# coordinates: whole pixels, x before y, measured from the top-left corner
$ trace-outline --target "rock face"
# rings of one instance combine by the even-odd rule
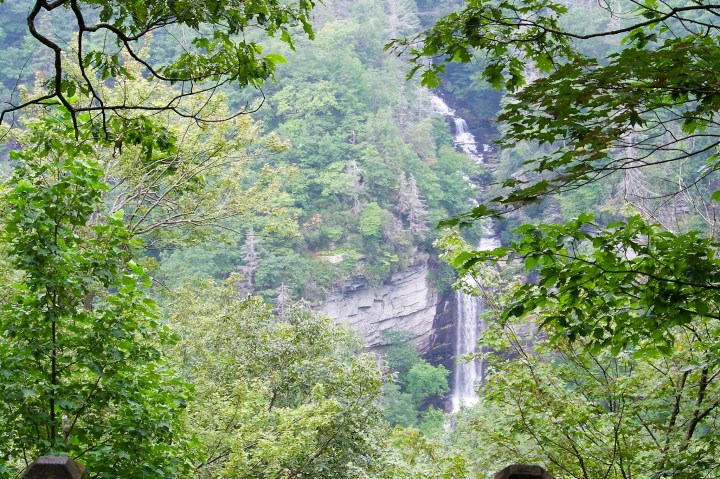
[[[381,332],[388,330],[403,330],[410,331],[423,358],[435,366],[442,365],[452,373],[449,379],[452,391],[455,379],[455,351],[457,304],[455,292],[451,290],[440,292],[436,291],[429,276],[431,271],[427,255],[418,256],[410,267],[393,275],[390,280],[380,285],[372,285],[361,277],[352,278],[320,304],[316,306],[317,310],[340,323],[349,325],[360,334],[365,344],[370,350],[381,351]],[[452,406],[450,397],[436,400],[433,406],[450,411]]]
[[[414,265],[393,275],[390,280],[380,285],[371,285],[363,278],[354,278],[348,281],[337,291],[332,294],[316,309],[338,322],[348,324],[360,334],[368,348],[380,347],[382,331],[393,329],[411,331],[420,351],[424,354],[430,352],[434,345],[436,323],[435,320],[439,307],[443,304],[442,297],[432,286],[429,280],[429,267],[427,255],[416,258]]]

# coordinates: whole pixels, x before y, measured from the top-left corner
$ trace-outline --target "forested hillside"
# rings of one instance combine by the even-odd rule
[[[278,54],[274,81],[264,85],[260,96],[256,90],[224,89],[230,108],[250,107],[257,131],[245,136],[243,172],[237,178],[237,187],[246,189],[256,182],[260,171],[276,170],[272,179],[264,177],[260,180],[273,184],[274,196],[266,199],[265,214],[252,217],[225,214],[206,241],[196,231],[174,234],[175,238],[155,241],[150,253],[160,261],[156,280],[174,286],[189,278],[225,278],[237,271],[245,276],[244,292],[274,299],[284,291],[292,299],[320,300],[333,288],[352,276],[361,276],[377,284],[387,279],[391,273],[408,266],[419,251],[428,251],[437,235],[434,226],[441,220],[465,211],[480,194],[479,185],[489,182],[489,172],[452,148],[452,132],[444,119],[432,111],[428,91],[407,80],[408,62],[384,51],[389,40],[414,33],[452,7],[441,2],[421,4],[399,1],[336,3],[314,10],[313,17],[316,39],[295,39],[294,50],[274,39],[263,39],[263,47]],[[36,82],[37,72],[49,72],[50,54],[34,45],[22,25],[26,9],[20,1],[5,2],[2,28],[7,46],[3,53],[5,99],[17,99],[25,86]],[[490,121],[497,107],[498,95],[486,84],[477,84],[471,80],[475,68],[465,68],[448,75],[445,91],[471,119],[489,143],[495,133]],[[161,32],[147,39],[146,56],[161,63],[168,54],[179,51],[171,34]],[[69,32],[51,23],[46,25],[54,36],[70,42]],[[440,289],[449,286],[450,275],[438,272]],[[271,150],[262,149],[270,140]]]
[[[91,478],[488,478],[510,463],[540,464],[558,479],[706,478],[719,476],[720,270],[717,235],[720,37],[720,6],[700,1],[397,0],[317,1],[235,0],[129,2],[122,0],[0,0],[0,152],[0,478],[17,478],[39,455],[68,456],[85,465]],[[410,270],[422,272],[410,288],[415,296],[436,301],[422,340],[427,349],[442,343],[451,360],[474,364],[463,394],[457,395],[459,376],[419,353],[417,333],[375,325],[372,351],[340,316],[336,322],[313,311],[335,293],[354,288],[370,291],[355,309],[387,308],[376,293]],[[473,134],[483,154],[463,154]],[[389,297],[411,310],[419,302]]]
[[[171,280],[179,276],[212,274],[222,277],[235,270],[244,271],[247,291],[274,297],[284,283],[294,299],[322,299],[329,289],[353,275],[361,275],[378,284],[388,278],[391,273],[409,265],[418,250],[429,250],[436,235],[433,227],[439,220],[464,211],[477,193],[470,178],[478,174],[478,166],[453,150],[448,125],[431,110],[428,94],[414,82],[406,83],[406,63],[385,53],[383,47],[393,36],[410,32],[419,25],[412,2],[356,2],[345,4],[341,2],[315,12],[316,39],[297,41],[295,52],[272,45],[268,48],[281,53],[288,62],[278,67],[276,82],[263,90],[264,104],[254,117],[263,121],[265,131],[273,131],[290,147],[279,155],[254,159],[254,168],[264,164],[288,169],[288,176],[282,191],[286,196],[289,220],[296,222],[296,230],[289,239],[272,230],[262,218],[242,226],[244,236],[229,245],[202,245],[192,250],[163,255],[163,276]]]
[[[407,63],[383,50],[391,38],[416,31],[420,27],[414,2],[339,3],[316,9],[306,27],[313,38],[294,28],[272,38],[249,30],[247,69],[254,60],[260,66],[233,79],[246,89],[223,85],[194,96],[176,82],[193,82],[182,71],[154,66],[180,59],[189,72],[212,67],[184,54],[183,25],[157,30],[138,43],[108,50],[108,36],[88,26],[128,12],[42,6],[37,10],[20,0],[2,3],[4,130],[3,280],[2,396],[3,440],[1,475],[13,477],[40,453],[69,455],[83,461],[94,477],[118,475],[182,478],[194,471],[202,477],[335,477],[380,474],[389,445],[383,435],[394,424],[419,425],[433,435],[442,430],[443,414],[430,406],[448,392],[447,371],[424,362],[407,338],[395,342],[407,357],[399,361],[388,351],[389,366],[381,368],[351,333],[310,312],[304,304],[323,299],[332,288],[353,277],[378,284],[433,250],[437,221],[466,210],[478,193],[480,166],[453,149],[449,124],[432,110],[429,91],[406,79]],[[436,288],[447,288],[453,277],[437,261]],[[76,46],[77,34],[64,26],[82,19],[84,45]],[[46,98],[55,87],[60,93],[60,112]],[[28,15],[38,21],[34,32],[26,30]],[[305,6],[292,12],[302,25]],[[67,51],[56,57],[48,44]],[[218,13],[203,10],[209,22]],[[125,33],[106,27],[118,39]],[[90,56],[79,62],[80,48]],[[143,22],[133,9],[132,22]]]

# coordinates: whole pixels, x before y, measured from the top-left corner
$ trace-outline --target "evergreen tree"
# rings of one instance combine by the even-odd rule
[[[288,314],[288,308],[290,307],[292,299],[292,295],[290,289],[286,285],[282,281],[278,289],[278,294],[275,300],[275,310],[279,320],[283,321],[287,320]]]
[[[239,291],[241,295],[248,295],[253,294],[255,287],[254,276],[260,266],[260,255],[257,249],[259,242],[253,229],[251,227],[245,235],[245,243],[242,248],[242,260],[244,264],[237,268],[243,275],[239,284]]]
[[[410,174],[407,184],[407,201],[408,207],[407,216],[409,223],[409,231],[413,234],[419,237],[423,237],[429,230],[427,216],[428,218],[428,211],[427,206],[421,195],[414,176]]]

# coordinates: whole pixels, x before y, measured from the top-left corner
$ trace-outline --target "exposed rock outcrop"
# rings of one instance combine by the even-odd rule
[[[387,330],[406,330],[411,332],[420,351],[425,354],[433,348],[435,320],[438,311],[438,306],[442,304],[441,296],[434,288],[429,280],[430,269],[427,254],[416,258],[413,265],[393,275],[388,282],[378,285],[373,285],[360,276],[349,280],[337,291],[333,293],[317,309],[339,323],[347,323],[360,334],[367,347],[373,348],[381,345],[381,332]]]

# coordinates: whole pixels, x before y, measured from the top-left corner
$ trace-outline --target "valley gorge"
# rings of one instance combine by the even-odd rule
[[[383,351],[382,331],[407,331],[423,357],[432,364],[444,366],[450,373],[450,392],[443,403],[445,411],[458,412],[462,406],[471,406],[477,402],[476,388],[483,380],[483,364],[480,360],[468,361],[465,357],[475,353],[479,336],[486,326],[480,317],[484,307],[482,299],[449,288],[438,291],[432,280],[432,267],[437,258],[430,259],[429,253],[416,253],[410,266],[392,275],[390,279],[378,285],[372,284],[361,276],[353,277],[333,289],[328,297],[317,306],[316,310],[342,324],[350,327],[358,333],[369,350],[379,352]],[[483,165],[495,160],[492,147],[484,143],[478,144],[466,121],[455,113],[440,96],[430,93],[430,101],[433,111],[447,120],[454,134],[453,145],[456,150],[463,153],[476,164]],[[478,248],[484,250],[496,248],[501,244],[490,225],[484,229]],[[487,185],[475,184],[480,192]]]

